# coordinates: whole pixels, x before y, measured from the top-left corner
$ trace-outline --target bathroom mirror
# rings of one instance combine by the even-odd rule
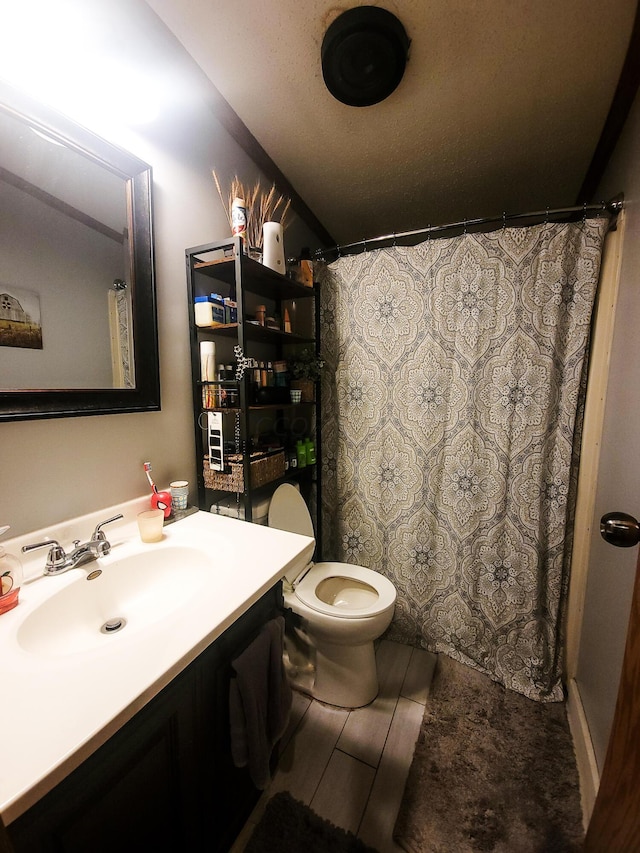
[[[156,410],[160,408],[156,306],[154,281],[150,166],[51,109],[0,81],[0,417],[2,421]]]

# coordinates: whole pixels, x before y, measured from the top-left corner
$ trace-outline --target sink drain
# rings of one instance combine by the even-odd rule
[[[110,634],[115,633],[119,631],[126,626],[126,619],[119,617],[112,619],[108,620],[104,623],[100,629],[101,633],[106,634]]]

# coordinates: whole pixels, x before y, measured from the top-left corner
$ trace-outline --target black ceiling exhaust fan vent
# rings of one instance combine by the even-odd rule
[[[323,40],[321,53],[323,75],[327,88],[336,99],[348,105],[361,107],[376,104],[388,97],[396,88],[402,79],[406,65],[410,41],[401,23],[393,14],[382,8],[373,6],[361,6],[346,11],[333,21],[327,30]]]

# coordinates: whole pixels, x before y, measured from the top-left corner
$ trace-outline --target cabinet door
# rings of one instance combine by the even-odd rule
[[[265,623],[276,615],[277,605],[281,599],[279,584],[252,606],[246,614],[225,632],[217,642],[217,658],[200,666],[200,685],[201,695],[198,705],[201,714],[199,744],[203,755],[215,756],[215,760],[205,762],[201,779],[203,805],[203,833],[207,841],[206,850],[215,853],[229,850],[248,818],[261,793],[253,784],[247,768],[236,768],[231,757],[229,710],[229,689],[232,676],[232,661],[254,638]]]
[[[16,853],[114,853],[138,853],[143,850],[165,851],[198,850],[197,824],[194,818],[195,789],[194,736],[193,732],[195,681],[193,674],[179,678],[164,692],[58,786],[8,828]]]
[[[171,853],[199,851],[214,853],[229,850],[260,795],[245,768],[235,768],[231,756],[228,700],[232,660],[250,643],[266,621],[275,615],[282,598],[279,585],[267,593],[138,714],[58,786],[7,828],[16,853],[140,853],[147,850]]]

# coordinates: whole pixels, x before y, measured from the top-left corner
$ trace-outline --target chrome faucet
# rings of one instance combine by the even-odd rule
[[[80,545],[80,540],[73,540],[74,549],[68,555],[57,540],[51,539],[46,541],[23,546],[22,553],[46,546],[50,549],[47,556],[44,571],[44,575],[56,575],[96,559],[101,556],[105,556],[110,553],[111,546],[106,537],[102,527],[107,524],[123,518],[121,513],[98,524],[93,532],[90,541]]]

